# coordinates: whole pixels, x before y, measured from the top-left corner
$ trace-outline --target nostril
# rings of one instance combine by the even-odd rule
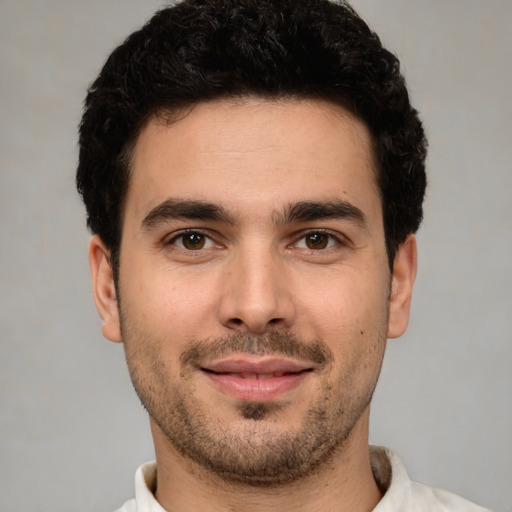
[[[241,319],[237,318],[233,318],[232,320],[232,324],[233,323],[237,325],[242,325],[243,323],[243,321]]]

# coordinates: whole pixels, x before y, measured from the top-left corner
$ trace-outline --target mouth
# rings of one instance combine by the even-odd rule
[[[229,376],[235,378],[255,380],[261,380],[272,379],[281,377],[285,376],[289,376],[297,374],[302,372],[284,372],[262,373],[243,372],[237,373],[232,372],[228,373],[222,373],[224,372],[217,373],[207,369],[201,369],[206,372],[214,374],[219,375]],[[301,371],[312,371],[311,369]]]
[[[217,389],[224,394],[228,395],[243,401],[252,401],[265,402],[274,400],[298,387],[307,376],[313,372],[314,367],[285,359],[254,357],[248,355],[210,363],[200,368],[202,372]]]

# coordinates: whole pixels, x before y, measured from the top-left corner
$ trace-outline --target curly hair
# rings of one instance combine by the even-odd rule
[[[79,131],[79,161],[76,179],[78,189],[86,206],[90,231],[98,234],[109,249],[115,274],[117,269],[122,225],[123,205],[129,183],[131,151],[141,130],[152,116],[161,112],[172,112],[202,101],[250,95],[271,99],[288,98],[327,100],[344,106],[365,122],[372,134],[377,164],[377,180],[381,196],[387,252],[391,266],[397,249],[410,233],[416,232],[422,220],[422,205],[426,188],[425,161],[427,144],[423,128],[417,112],[411,105],[398,58],[382,46],[379,38],[346,2],[323,0],[185,0],[155,14],[148,23],[128,37],[109,57],[99,75],[89,88]]]

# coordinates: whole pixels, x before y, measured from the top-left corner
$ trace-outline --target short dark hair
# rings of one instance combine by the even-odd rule
[[[426,140],[417,111],[411,106],[398,58],[383,47],[378,37],[345,1],[322,0],[185,0],[155,14],[149,22],[131,35],[110,55],[99,75],[89,88],[80,127],[77,187],[86,205],[89,229],[99,235],[110,251],[113,267],[116,274],[121,238],[123,206],[129,182],[130,155],[140,131],[152,116],[161,112],[171,112],[206,100],[252,95],[270,99],[289,98],[326,100],[345,106],[366,123],[373,137],[377,166],[377,179],[381,196],[387,252],[391,265],[397,249],[410,233],[416,232],[422,220],[422,206],[426,184],[425,170]]]

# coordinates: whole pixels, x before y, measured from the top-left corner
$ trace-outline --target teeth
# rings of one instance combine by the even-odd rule
[[[244,379],[257,380],[264,379],[269,379],[278,377],[282,377],[284,374],[283,372],[267,373],[263,373],[259,374],[247,372],[241,372],[236,374],[234,373],[231,375]]]
[[[279,372],[265,373],[243,372],[218,372],[219,375],[226,375],[237,378],[252,380],[262,380],[282,377],[286,375],[292,375],[296,372]],[[212,373],[217,373],[216,371]]]
[[[252,380],[257,379],[257,375],[254,373],[243,372],[239,374],[238,375],[238,376],[244,379],[248,379]]]

